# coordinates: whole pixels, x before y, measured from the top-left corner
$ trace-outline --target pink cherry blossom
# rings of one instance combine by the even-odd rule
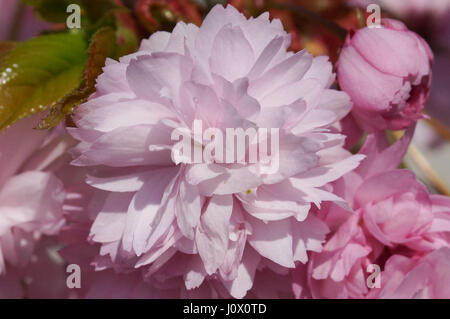
[[[93,93],[55,128],[48,130],[32,129],[56,106],[67,110],[66,99],[51,101],[62,93],[52,80],[42,87],[28,86],[29,100],[16,108],[27,108],[37,100],[48,99],[39,115],[22,118],[0,132],[0,299],[69,298],[148,299],[171,298],[191,299],[242,298],[353,299],[450,298],[450,197],[433,193],[442,187],[421,183],[423,164],[405,169],[413,155],[404,158],[412,140],[431,140],[418,129],[425,103],[427,113],[446,125],[448,62],[445,56],[448,46],[450,7],[449,0],[348,0],[339,17],[330,17],[336,6],[307,6],[324,14],[323,19],[313,13],[302,28],[294,16],[303,8],[276,8],[277,1],[254,6],[235,1],[242,13],[232,6],[190,6],[188,10],[206,10],[202,25],[189,24],[174,0],[151,24],[168,30],[167,13],[172,12],[178,22],[171,32],[157,31],[141,42],[138,52],[106,61]],[[0,15],[0,39],[25,40],[47,28],[50,32],[63,26],[35,20],[36,14],[49,18],[37,4],[20,6],[20,0],[5,0]],[[341,33],[331,20],[323,31],[316,29],[329,18],[349,26],[357,22],[351,5],[364,10],[372,2],[381,5],[383,17],[393,14],[406,22],[383,18],[380,26],[349,30],[339,49],[332,37]],[[119,15],[117,52],[130,52],[140,32],[131,25],[149,22],[114,10],[105,15]],[[327,56],[313,56],[305,50],[291,53],[293,28],[306,36],[304,44],[321,52],[333,42],[339,58],[335,66]],[[95,55],[95,39],[86,39],[88,62],[102,63],[101,55]],[[82,25],[97,27],[95,7],[83,6],[81,15],[93,18]],[[17,80],[1,90],[1,100],[16,96]],[[32,77],[35,65],[19,61],[13,65]],[[282,20],[272,19],[267,12],[252,17],[255,8],[265,8]],[[153,13],[153,1],[139,1],[139,7]],[[402,137],[391,143],[391,130],[404,130]],[[132,8],[136,1],[113,1],[117,5]],[[72,279],[82,284],[75,289],[69,284]],[[436,58],[423,37],[433,44]]]
[[[63,208],[64,202],[67,198],[67,191],[64,186],[62,180],[67,177],[66,170],[74,170],[68,166],[70,157],[67,153],[68,148],[73,147],[73,140],[60,127],[52,131],[39,131],[32,128],[37,125],[36,116],[20,121],[0,133],[0,221],[0,298],[63,298],[69,296],[65,283],[65,273],[61,259],[56,257],[55,248],[57,244],[52,236],[58,234],[65,221],[63,216],[64,212]]]
[[[360,152],[367,156],[356,170],[347,174],[333,184],[335,192],[347,201],[353,210],[353,215],[334,204],[325,205],[319,212],[319,216],[329,225],[331,232],[321,252],[313,253],[307,267],[302,266],[297,268],[293,275],[295,295],[299,298],[310,297],[317,298],[363,298],[376,295],[373,291],[380,288],[369,288],[366,282],[369,265],[376,264],[383,268],[388,275],[397,270],[389,268],[397,267],[395,261],[385,263],[390,258],[401,258],[417,260],[437,250],[450,247],[450,202],[447,197],[429,194],[424,185],[417,181],[414,175],[409,171],[396,169],[404,155],[413,135],[414,129],[410,128],[401,140],[389,146],[383,133],[370,135]],[[390,280],[382,276],[383,289],[389,290]],[[436,276],[449,277],[450,271],[443,269]],[[430,283],[433,289],[440,289],[436,281]],[[435,275],[421,273],[422,278],[430,278]],[[420,286],[420,280],[416,282],[412,278],[410,282]],[[404,289],[403,293],[415,293]],[[429,292],[422,292],[424,297]]]
[[[389,129],[396,130],[407,128],[423,117],[421,113],[429,94],[431,82],[431,66],[433,59],[433,55],[427,43],[417,34],[408,30],[402,22],[385,18],[382,22],[382,28],[365,28],[350,32],[347,39],[337,64],[339,84],[343,91],[349,94],[354,105],[352,114],[363,129],[370,131]]]
[[[351,104],[347,94],[329,89],[335,78],[332,72],[332,66],[326,57],[314,58],[306,52],[287,52],[291,40],[278,19],[270,20],[267,12],[256,18],[247,19],[233,7],[218,5],[212,9],[200,27],[179,22],[172,33],[158,31],[142,43],[139,52],[121,58],[119,62],[109,60],[97,84],[97,91],[88,102],[78,108],[74,117],[77,127],[70,132],[80,143],[73,152],[75,156],[74,165],[87,167],[89,172],[86,182],[104,195],[102,203],[91,214],[96,217],[89,234],[91,242],[101,243],[99,269],[110,268],[125,270],[145,269],[145,279],[169,283],[170,269],[177,274],[175,259],[183,266],[184,282],[188,290],[200,286],[206,278],[215,277],[233,297],[244,297],[253,284],[255,273],[261,262],[268,260],[285,269],[294,268],[297,261],[308,262],[307,251],[320,251],[328,228],[310,209],[328,201],[344,204],[342,199],[327,190],[326,185],[357,167],[363,156],[353,156],[342,148],[345,138],[333,126],[350,111]],[[190,131],[194,120],[201,120],[205,128],[276,128],[280,130],[279,169],[274,173],[261,173],[261,163],[247,164],[222,164],[217,159],[211,163],[175,164],[170,157],[175,143],[170,139],[173,129],[183,128]],[[164,267],[165,275],[156,276]]]

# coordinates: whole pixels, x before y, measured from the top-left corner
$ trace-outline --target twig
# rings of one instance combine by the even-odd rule
[[[433,186],[438,191],[443,195],[450,196],[450,192],[446,185],[435,171],[432,166],[426,158],[418,148],[418,147],[411,143],[409,147],[408,152],[414,162],[422,171]],[[396,140],[401,138],[401,132],[392,132]]]
[[[447,127],[446,127],[438,121],[434,119],[431,118],[426,120],[426,123],[432,127],[437,133],[447,140],[450,141],[450,132]]]

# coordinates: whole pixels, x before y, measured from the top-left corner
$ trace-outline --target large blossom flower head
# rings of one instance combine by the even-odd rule
[[[90,168],[86,183],[99,190],[103,199],[101,206],[97,201],[92,213],[95,218],[89,236],[92,241],[102,244],[100,269],[107,267],[124,270],[146,267],[146,279],[155,280],[154,273],[164,268],[165,274],[155,279],[162,281],[170,277],[168,265],[175,257],[188,289],[197,287],[206,279],[212,278],[225,286],[233,297],[243,297],[251,287],[256,269],[262,265],[270,265],[281,272],[307,260],[307,250],[320,251],[328,227],[309,211],[312,205],[320,206],[323,201],[343,202],[340,198],[327,191],[327,185],[357,166],[362,156],[352,156],[342,148],[345,137],[338,132],[336,123],[350,111],[351,105],[348,95],[329,88],[335,79],[328,57],[314,58],[305,51],[295,53],[286,51],[291,41],[278,19],[270,20],[267,12],[256,18],[247,19],[233,7],[217,5],[208,14],[201,27],[179,22],[171,33],[157,32],[143,42],[138,52],[115,61],[109,60],[98,80],[96,94],[78,108],[74,117],[76,126],[70,133],[81,142],[74,151],[76,158],[72,164]],[[271,159],[279,158],[278,170],[262,169],[274,163],[245,161],[223,162],[214,151],[209,160],[191,163],[174,161],[172,151],[181,142],[172,139],[174,130],[188,131],[193,143],[203,149],[208,148],[195,132],[196,121],[201,121],[201,133],[207,134],[208,129],[278,129],[279,146],[270,150]],[[261,148],[261,142],[250,138],[243,157],[248,159],[251,145]]]

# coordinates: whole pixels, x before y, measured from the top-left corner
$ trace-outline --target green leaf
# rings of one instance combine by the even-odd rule
[[[40,36],[23,43],[19,44],[9,51],[3,59],[0,66],[0,131],[18,120],[51,106],[78,87],[82,79],[87,57],[87,42],[83,32],[69,32]]]
[[[29,103],[19,109],[10,106],[6,107],[4,112],[0,109],[0,131],[5,125],[9,125],[18,119],[38,111],[51,107],[50,111],[46,118],[39,124],[38,128],[45,129],[56,126],[62,120],[72,113],[76,106],[86,101],[89,96],[95,92],[95,83],[97,78],[101,73],[107,57],[116,58],[136,51],[139,45],[138,32],[133,20],[126,8],[122,6],[118,6],[114,0],[21,0],[26,3],[33,6],[41,17],[51,22],[65,22],[69,15],[66,11],[67,6],[72,3],[80,5],[81,9],[82,28],[85,42],[83,58],[73,68],[73,73],[68,72],[60,75],[49,72],[49,83],[67,83],[67,87],[62,88],[44,103],[36,104],[34,99]],[[69,76],[73,81],[61,79],[65,76]],[[2,117],[8,118],[3,126]],[[2,91],[0,85],[0,108]],[[49,57],[49,61],[59,57]],[[90,39],[88,46],[86,39]],[[39,67],[39,62],[34,64]],[[0,48],[0,60],[1,58],[1,46]],[[33,67],[31,62],[29,68]]]
[[[55,126],[68,115],[71,114],[76,106],[87,101],[88,97],[95,92],[95,85],[97,77],[102,73],[102,69],[105,64],[106,57],[114,57],[117,49],[115,38],[116,39],[115,29],[108,27],[104,27],[97,31],[93,36],[88,51],[88,57],[84,72],[83,80],[77,89],[68,94],[52,106],[50,113],[39,125],[39,129],[47,129]]]

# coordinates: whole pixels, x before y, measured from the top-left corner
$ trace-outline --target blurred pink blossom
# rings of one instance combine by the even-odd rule
[[[66,296],[65,275],[62,263],[51,257],[51,251],[57,244],[48,237],[58,234],[65,221],[63,208],[67,193],[62,181],[65,175],[65,171],[68,166],[68,158],[67,149],[72,146],[70,137],[60,128],[51,131],[41,131],[33,129],[38,119],[34,116],[18,122],[0,133],[0,202],[0,298],[60,298]]]
[[[62,183],[53,173],[46,170],[48,157],[43,155],[50,155],[42,146],[49,134],[44,131],[36,131],[32,129],[33,117],[19,122],[0,134],[0,165],[2,169],[0,173],[0,274],[7,272],[6,262],[15,266],[25,266],[33,252],[33,246],[41,235],[52,235],[57,233],[63,222],[62,213],[62,206],[65,196]]]

